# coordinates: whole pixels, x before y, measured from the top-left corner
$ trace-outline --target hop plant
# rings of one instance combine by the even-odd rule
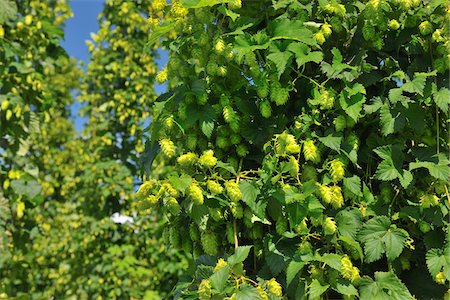
[[[282,86],[278,83],[279,84],[275,84],[271,87],[270,98],[274,103],[278,106],[284,105],[288,100],[289,98],[289,90],[286,88],[280,87]]]
[[[419,204],[420,202],[420,207],[425,208],[429,208],[433,206],[435,206],[439,204],[439,199],[436,195],[426,194],[420,198]]]
[[[170,158],[174,156],[175,154],[176,148],[174,143],[169,139],[166,138],[161,140],[160,139],[159,143],[161,147],[162,152],[166,157]]]
[[[341,266],[340,273],[342,277],[351,281],[352,282],[354,282],[359,279],[360,275],[359,274],[359,269],[356,267],[354,267],[351,261],[348,257],[349,256],[345,256],[341,258]]]
[[[138,200],[142,200],[148,197],[151,193],[153,188],[154,188],[155,184],[153,181],[146,181],[140,186],[136,194]]]
[[[172,197],[170,197],[166,203],[166,206],[170,213],[176,216],[181,212],[181,208],[176,198]]]
[[[226,261],[222,258],[220,258],[217,263],[216,266],[215,266],[213,271],[216,272],[224,268],[228,265]]]
[[[324,184],[323,184],[319,186],[319,190],[321,197],[324,201],[324,202],[328,204],[332,202],[333,198],[333,193],[331,188]]]
[[[298,176],[300,169],[298,160],[293,156],[289,156],[289,162],[290,166],[289,171],[290,175],[295,178]]]
[[[326,217],[323,222],[323,227],[325,235],[331,235],[335,233],[337,228],[337,226],[333,218],[331,217]]]
[[[242,144],[239,144],[236,148],[236,152],[239,157],[245,157],[249,152],[249,151],[246,145]]]
[[[333,108],[334,104],[334,98],[330,91],[324,89],[324,90],[321,91],[320,96],[320,107],[323,109],[329,109]]]
[[[284,216],[280,216],[276,221],[276,231],[279,235],[283,235],[287,230],[288,224],[286,218]]]
[[[433,28],[432,24],[428,21],[423,21],[419,26],[419,30],[422,35],[428,35],[433,32]]]
[[[157,73],[156,78],[157,82],[161,84],[165,82],[166,80],[167,82],[168,76],[168,69],[166,67],[161,70],[161,71]]]
[[[220,37],[216,42],[214,46],[214,49],[217,54],[221,54],[223,53],[225,49],[225,44],[224,42]]]
[[[344,164],[343,162],[338,159],[335,159],[330,162],[330,171],[332,178],[333,182],[337,182],[343,179],[344,175],[345,175]]]
[[[332,194],[331,205],[332,203],[333,208],[337,209],[342,207],[344,203],[344,199],[342,194],[341,189],[339,186],[333,186],[329,188]]]
[[[206,231],[201,234],[201,243],[204,250],[206,254],[211,255],[217,255],[218,251],[218,243],[217,238],[214,232],[210,231]]]
[[[242,193],[240,189],[238,184],[234,181],[232,180],[228,180],[230,181],[225,182],[225,187],[227,194],[233,202],[237,202],[242,199]]]
[[[175,248],[180,248],[181,244],[181,239],[180,234],[178,230],[179,229],[174,226],[169,228],[169,240],[171,245]]]
[[[325,23],[321,26],[321,30],[324,36],[325,37],[329,37],[332,33],[331,25],[327,23]]]
[[[223,191],[223,187],[217,182],[212,180],[208,180],[207,183],[207,187],[209,191],[213,194],[221,194]]]
[[[225,77],[227,75],[228,71],[227,67],[225,66],[219,66],[217,70],[217,75],[221,77]]]
[[[400,28],[400,25],[398,21],[394,19],[390,20],[388,23],[388,27],[393,30],[396,30]]]
[[[261,102],[259,107],[261,115],[265,118],[270,118],[270,117],[272,114],[272,109],[269,101],[265,100]]]
[[[191,166],[195,164],[197,160],[197,155],[191,152],[188,152],[188,153],[180,155],[177,159],[177,162],[181,165],[185,167],[187,166]]]
[[[228,3],[228,7],[232,10],[240,9],[242,7],[242,3],[241,0],[232,0]]]
[[[265,99],[269,94],[269,87],[267,81],[268,80],[264,78],[264,80],[262,80],[258,83],[257,88],[257,94],[261,99]]]
[[[309,140],[308,140],[304,142],[303,148],[303,152],[305,159],[313,162],[316,163],[320,161],[320,156],[319,151],[317,147],[314,142],[315,141]]]
[[[234,242],[234,231],[233,224],[231,223],[227,223],[226,228],[226,233],[227,241],[231,244],[235,243]]]
[[[444,285],[446,281],[446,277],[444,273],[441,271],[436,274],[435,278],[434,278],[437,283],[440,284]]]
[[[218,222],[222,220],[223,218],[222,212],[221,212],[220,208],[209,208],[209,215],[211,216],[214,221]]]
[[[321,31],[319,31],[313,35],[313,37],[316,41],[318,44],[322,45],[326,40],[325,41],[325,36],[323,32]]]
[[[200,233],[196,224],[195,223],[191,223],[189,227],[189,235],[192,241],[198,241],[200,237]]]
[[[267,283],[267,286],[269,293],[277,297],[281,297],[282,295],[282,289],[281,285],[277,282],[275,278],[271,278]]]
[[[203,279],[199,285],[198,290],[198,292],[199,300],[207,300],[211,298],[212,289],[211,284],[209,279]]]
[[[230,202],[229,204],[230,210],[233,216],[237,219],[242,219],[243,217],[243,209],[241,205],[237,202]]]
[[[211,76],[215,76],[217,74],[219,66],[218,65],[215,60],[211,60],[207,63],[206,70],[207,74]]]
[[[268,294],[266,292],[261,286],[257,286],[256,288],[261,299],[264,300],[268,300],[269,298]]]
[[[213,167],[217,164],[217,159],[218,158],[214,157],[214,151],[212,150],[207,150],[203,152],[199,159],[200,166],[201,165],[204,167],[212,168]]]
[[[197,183],[193,183],[189,186],[188,190],[188,194],[190,199],[192,200],[194,204],[201,205],[204,203],[204,199],[203,192],[199,185]]]

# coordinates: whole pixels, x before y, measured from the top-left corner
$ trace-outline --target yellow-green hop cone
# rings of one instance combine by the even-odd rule
[[[327,23],[325,23],[321,26],[321,30],[323,34],[325,37],[329,37],[332,33],[331,25]]]
[[[181,211],[181,208],[176,198],[172,197],[171,197],[167,200],[166,205],[166,206],[170,213],[174,215],[175,216],[179,215]]]
[[[208,180],[207,183],[207,187],[209,191],[213,194],[221,194],[223,191],[223,187],[217,182],[212,180]]]
[[[294,156],[290,156],[289,159],[290,170],[289,171],[290,175],[295,178],[298,176],[300,169],[298,161]]]
[[[212,150],[207,150],[203,152],[204,153],[200,156],[199,161],[200,165],[210,168],[214,167],[217,163],[217,159],[218,158],[214,157],[214,151]]]
[[[432,24],[428,21],[423,21],[419,26],[419,30],[422,35],[427,35],[433,32],[433,28]]]
[[[320,161],[320,156],[319,151],[317,147],[314,142],[315,141],[309,140],[308,140],[304,142],[303,149],[303,154],[305,158],[305,160],[310,160],[308,161],[316,162]]]
[[[177,198],[179,196],[179,192],[169,183],[164,183],[163,186],[166,192],[172,197]]]
[[[324,184],[323,184],[319,186],[319,190],[321,197],[324,201],[324,202],[328,204],[332,202],[333,198],[333,193],[332,189]]]
[[[257,286],[256,288],[261,299],[262,300],[268,300],[269,298],[267,293],[261,286]]]
[[[203,279],[199,285],[198,290],[198,292],[199,300],[207,300],[211,298],[212,288],[209,279]]]
[[[321,31],[319,31],[313,35],[313,37],[317,42],[318,44],[322,45],[326,40],[325,41],[325,36],[323,32]]]
[[[180,165],[185,166],[190,166],[195,164],[197,160],[197,156],[193,153],[192,152],[188,152],[188,153],[181,155],[177,158],[177,161]]]
[[[217,222],[223,220],[223,216],[220,208],[209,208],[209,214],[212,218],[214,220]]]
[[[349,256],[344,256],[341,260],[341,268],[340,273],[342,277],[349,280],[353,282],[357,281],[360,277],[359,273],[359,269],[353,265],[351,261],[348,257]]]
[[[236,148],[236,152],[239,157],[245,157],[249,152],[249,151],[246,145],[242,144],[239,144]]]
[[[159,141],[160,147],[161,145],[161,150],[164,155],[169,158],[173,157],[175,155],[175,151],[176,149],[175,145],[171,140],[166,138]]]
[[[398,21],[394,19],[390,20],[388,23],[388,27],[393,30],[396,30],[400,28],[400,25]]]
[[[227,194],[233,202],[237,202],[242,199],[242,193],[240,189],[238,184],[235,181],[231,180],[226,182],[225,183],[225,187]]]
[[[344,203],[344,200],[341,189],[339,186],[331,186],[330,189],[332,194],[332,198],[331,203],[333,207],[333,208],[337,209],[342,207]]]
[[[192,241],[198,241],[200,238],[200,233],[198,229],[196,224],[195,223],[191,223],[189,227],[189,235]]]
[[[201,240],[202,246],[206,254],[210,255],[214,255],[213,256],[218,254],[218,243],[217,238],[214,232],[208,231],[206,231],[201,234]]]
[[[275,278],[271,278],[267,283],[267,287],[270,293],[275,296],[277,297],[281,297],[282,295],[282,289],[281,285],[277,282]]]
[[[160,83],[160,84],[165,82],[166,80],[167,82],[168,76],[168,72],[167,68],[163,68],[160,72],[157,73],[156,78],[157,82]]]
[[[242,219],[243,217],[243,209],[241,205],[237,202],[230,202],[229,204],[230,210],[233,216],[237,219]]]
[[[146,181],[140,186],[136,194],[138,200],[142,200],[148,197],[150,194],[155,185],[156,184],[152,181]]]
[[[339,116],[335,118],[333,122],[335,127],[335,129],[337,132],[342,131],[346,128],[347,124],[346,125],[346,120],[345,116],[341,115],[339,115]]]
[[[233,10],[238,9],[240,9],[242,7],[242,3],[241,0],[230,0],[228,4],[229,9]]]
[[[269,101],[265,100],[261,102],[259,107],[261,115],[265,118],[270,118],[272,114],[272,109]]]
[[[228,265],[226,261],[222,258],[220,258],[217,263],[216,266],[215,266],[213,271],[216,272],[222,269]]]
[[[190,199],[197,205],[202,205],[204,202],[204,198],[202,189],[200,188],[198,184],[194,183],[188,187],[188,194]]]
[[[421,197],[419,202],[421,208],[429,208],[433,206],[435,206],[439,204],[439,199],[436,195],[426,194]]]
[[[333,218],[331,217],[326,217],[323,222],[323,227],[325,235],[331,235],[335,233],[337,228],[337,226]]]
[[[444,273],[442,272],[440,272],[436,274],[435,278],[434,278],[437,283],[440,284],[444,285],[446,281],[446,277]]]
[[[345,174],[344,163],[338,159],[334,159],[334,160],[330,162],[330,171],[332,178],[333,182],[337,182],[343,179]]]
[[[214,47],[215,52],[218,54],[222,54],[224,52],[225,48],[225,44],[223,40],[222,39],[218,39],[215,44]]]

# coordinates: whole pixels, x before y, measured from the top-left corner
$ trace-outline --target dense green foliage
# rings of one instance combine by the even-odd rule
[[[234,0],[107,0],[98,20],[100,29],[87,44],[91,57],[84,73],[60,46],[65,21],[72,14],[66,1],[0,0],[0,299],[364,299],[450,299],[450,228],[449,91],[450,5],[444,0],[305,1],[301,0],[246,1]],[[84,104],[81,114],[89,119],[80,134],[73,127],[70,110],[75,90]],[[155,61],[161,48],[169,54],[167,65],[158,71]],[[154,83],[167,84],[168,92],[157,97]],[[128,217],[129,222],[117,222],[116,216]],[[137,181],[141,169],[143,182]]]
[[[137,193],[143,207],[153,207],[165,215],[171,225],[166,232],[171,245],[199,257],[196,272],[177,286],[176,297],[184,299],[258,299],[279,298],[282,294],[291,299],[319,299],[323,298],[400,299],[443,297],[450,278],[450,248],[448,180],[450,176],[448,129],[450,92],[448,88],[449,8],[445,1],[373,0],[367,2],[353,1],[215,1],[185,0],[165,6],[165,1],[158,1],[163,15],[149,20],[155,26],[148,43],[162,42],[169,52],[169,64],[156,77],[161,81],[168,80],[171,89],[154,103],[159,113],[152,122],[145,160],[149,178]],[[151,178],[154,157],[165,160],[165,172],[156,180]]]

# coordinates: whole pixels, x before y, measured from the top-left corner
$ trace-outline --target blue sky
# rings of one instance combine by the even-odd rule
[[[67,20],[65,30],[65,39],[61,44],[65,48],[69,55],[87,64],[90,56],[86,46],[85,41],[90,39],[91,32],[97,32],[99,28],[97,17],[103,8],[104,0],[71,0],[70,3],[71,8],[74,14],[73,18]],[[75,101],[71,108],[74,116],[75,128],[80,131],[87,120],[76,115],[81,106],[79,102]],[[167,60],[167,55],[164,51],[160,51],[161,58],[156,61],[160,69],[161,69]],[[155,88],[158,94],[162,93],[165,89],[167,85],[156,85]],[[77,96],[75,92],[73,96]]]

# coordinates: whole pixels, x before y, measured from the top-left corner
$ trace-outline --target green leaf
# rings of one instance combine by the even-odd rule
[[[405,230],[397,228],[395,225],[391,225],[389,218],[385,216],[378,216],[371,219],[365,223],[358,235],[361,242],[363,242],[367,262],[372,262],[381,258],[382,254],[386,253],[388,260],[391,261],[398,257],[401,253],[404,247],[406,241],[409,235]]]
[[[445,250],[439,249],[434,248],[429,250],[426,254],[426,263],[429,271],[432,276],[435,277],[438,272],[444,271],[445,276],[449,279],[450,271],[450,246],[445,246]]]
[[[220,293],[223,292],[226,286],[229,276],[230,272],[230,268],[231,267],[227,266],[215,272],[210,278],[211,284],[211,285],[216,291]]]
[[[168,22],[164,22],[153,30],[150,35],[148,39],[146,47],[150,47],[158,40],[168,32],[174,29],[176,23],[174,22],[170,22],[166,21]]]
[[[363,251],[359,243],[355,240],[350,237],[346,236],[340,236],[338,239],[344,243],[344,245],[350,248],[353,253],[357,254],[358,259],[362,260],[364,256],[363,253]]]
[[[314,38],[312,33],[309,29],[305,28],[302,21],[296,20],[282,19],[280,20],[276,20],[271,22],[270,27],[273,27],[273,34],[271,40],[283,39],[294,40],[301,42],[307,45],[314,46],[318,46]]]
[[[448,113],[450,105],[450,90],[446,88],[442,88],[438,91],[435,91],[433,94],[433,98],[436,104],[443,112]]]
[[[241,180],[239,183],[239,187],[242,193],[244,203],[245,203],[250,207],[254,207],[258,195],[259,195],[260,191],[256,183],[252,181],[246,180]]]
[[[355,195],[358,196],[361,194],[361,181],[359,177],[355,175],[351,177],[345,177],[343,180],[343,185],[345,189],[346,189]]]
[[[416,93],[423,96],[423,91],[425,87],[426,79],[429,75],[430,74],[424,73],[415,73],[414,79],[412,81],[408,82],[407,82],[403,85],[400,87],[405,91],[411,93]]]
[[[16,1],[8,0],[0,0],[0,24],[5,22],[16,17],[17,15],[17,6],[15,2]]]
[[[360,299],[366,299],[389,300],[398,300],[413,299],[413,297],[410,293],[407,288],[394,273],[390,272],[375,272],[375,280],[367,276],[365,276],[361,279],[359,289],[360,287]]]
[[[398,171],[395,167],[392,162],[385,160],[378,165],[375,175],[376,178],[385,181],[390,181],[395,179],[399,176],[399,172]]]
[[[234,175],[237,175],[237,173],[235,169],[230,163],[226,163],[219,161],[218,161],[216,166],[225,170],[229,172]]]
[[[342,108],[356,123],[359,118],[362,108],[366,100],[365,94],[366,94],[365,88],[360,84],[356,84],[351,87],[346,87],[344,92],[340,94],[340,104]]]
[[[332,268],[337,270],[340,271],[341,266],[341,262],[342,256],[338,254],[332,253],[327,253],[322,256],[317,257],[316,260],[322,262],[326,264]]]
[[[297,66],[299,68],[305,64],[309,62],[311,62],[320,63],[323,59],[323,53],[320,51],[316,51],[310,52],[310,48],[306,45],[302,43],[294,42],[290,44],[289,44],[287,48],[290,51],[295,54]]]
[[[245,285],[241,285],[241,286],[237,292],[235,294],[235,299],[238,300],[250,300],[259,299],[260,297],[258,292],[256,288],[243,284]]]
[[[340,293],[340,294],[349,296],[356,295],[356,296],[358,295],[358,291],[351,283],[337,282],[335,289],[334,287],[333,289]]]
[[[32,199],[40,193],[41,189],[41,187],[39,183],[35,180],[28,180],[21,179],[17,180],[13,180],[10,184],[11,186],[17,194],[26,196],[30,199]]]
[[[287,51],[282,52],[280,51],[276,51],[278,52],[273,52],[268,55],[267,56],[267,60],[268,59],[275,63],[276,68],[277,68],[278,77],[279,79],[285,70],[286,66],[290,61],[292,57],[292,53]]]
[[[239,247],[235,249],[235,253],[228,258],[228,264],[232,266],[238,263],[240,263],[244,261],[248,256],[251,248],[253,247],[251,246],[239,246]]]
[[[319,141],[328,147],[339,152],[340,152],[341,148],[342,137],[334,136],[331,134],[325,137],[318,137]]]
[[[310,300],[316,299],[322,295],[329,287],[329,285],[322,285],[317,279],[313,279],[309,287],[309,292],[308,290]]]
[[[306,263],[307,262],[301,261],[291,261],[288,266],[286,270],[286,286],[289,286],[298,273],[302,270]]]
[[[168,175],[168,179],[174,188],[183,192],[190,186],[192,182],[192,178],[188,175],[187,174],[183,174],[180,176],[177,175],[177,174],[173,174],[169,176]]]
[[[384,103],[380,110],[380,121],[382,129],[382,133],[386,136],[394,132],[395,126],[395,119],[392,115],[388,104]]]
[[[228,9],[225,5],[222,5],[222,6],[218,8],[218,11],[222,13],[225,16],[230,17],[230,19],[234,22],[240,15],[237,13],[233,12],[233,11]]]
[[[362,219],[360,211],[357,209],[353,209],[349,210],[342,210],[336,215],[335,219],[340,235],[345,236],[352,237],[350,238],[355,239],[358,232],[362,225]]]
[[[201,129],[202,131],[208,139],[210,139],[213,131],[214,129],[214,120],[212,119],[208,119],[210,120],[203,120],[201,124]]]
[[[450,177],[450,171],[449,160],[445,156],[441,155],[432,155],[434,156],[423,158],[423,161],[411,162],[409,165],[409,170],[413,170],[419,168],[425,168],[429,170],[430,175],[438,179],[444,180],[448,180]]]

